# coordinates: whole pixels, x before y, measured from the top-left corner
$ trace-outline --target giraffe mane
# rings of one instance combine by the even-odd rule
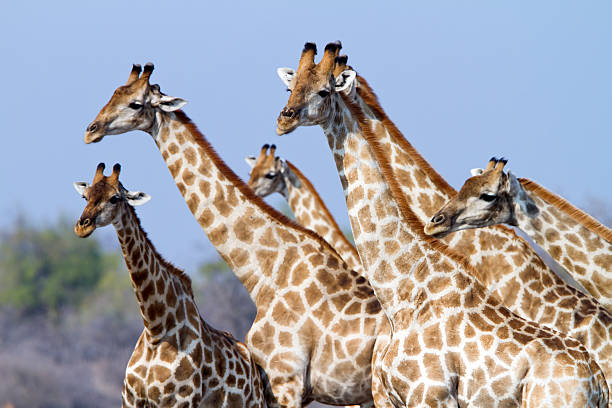
[[[402,219],[411,229],[418,239],[431,248],[446,255],[460,265],[473,276],[479,276],[477,270],[470,265],[468,259],[452,249],[445,243],[424,233],[424,225],[410,208],[401,189],[399,183],[395,177],[392,167],[387,158],[385,149],[381,144],[378,137],[371,129],[369,125],[369,121],[357,103],[352,102],[347,96],[341,94],[342,99],[358,123],[364,137],[381,169],[383,178],[389,187],[392,196],[398,206]]]
[[[150,247],[153,254],[161,264],[169,273],[177,278],[185,287],[186,291],[193,300],[194,297],[192,287],[191,278],[181,269],[177,267],[170,262],[165,259],[156,249],[154,245],[149,238],[146,232],[142,227],[140,220],[136,213],[135,209],[131,205],[127,205],[128,209],[131,213],[140,230],[144,234],[144,239]]]
[[[340,264],[345,263],[335,249],[317,233],[301,226],[276,210],[269,205],[260,197],[256,195],[253,191],[221,158],[210,143],[191,120],[183,111],[179,109],[173,112],[178,120],[189,130],[197,144],[204,149],[215,165],[221,172],[246,198],[252,202],[268,215],[278,222],[290,228],[298,231],[308,236],[313,239],[332,253],[341,261]]]
[[[332,215],[322,199],[308,178],[296,167],[288,160],[285,160],[290,169],[297,175],[304,184],[306,184],[313,194],[315,200],[320,207],[326,215],[332,224],[337,230],[341,231],[335,219]],[[355,248],[342,233],[342,237],[341,238],[356,252]]]
[[[525,188],[532,191],[543,199],[559,209],[577,222],[583,225],[592,232],[602,237],[607,241],[612,243],[612,230],[607,227],[585,212],[574,206],[562,197],[556,195],[530,179],[522,178],[518,178],[520,184]]]
[[[389,118],[381,106],[375,93],[367,82],[362,76],[357,75],[358,84],[357,91],[359,95],[374,113],[378,119],[382,122],[389,132],[391,136],[403,149],[407,151],[419,167],[424,169],[425,173],[429,176],[444,193],[452,197],[456,195],[456,190],[437,172],[433,168],[417,150],[412,145],[403,135],[396,126]]]

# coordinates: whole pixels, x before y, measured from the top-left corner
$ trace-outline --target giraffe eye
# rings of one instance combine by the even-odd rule
[[[276,173],[272,172],[268,173],[266,173],[264,177],[268,179],[272,179],[274,178]]]
[[[495,195],[484,193],[482,194],[481,194],[479,198],[484,201],[488,202],[492,202],[496,200],[497,198],[497,196]]]
[[[330,93],[329,91],[324,89],[324,90],[319,91],[318,94],[319,96],[323,98],[327,97]]]
[[[116,204],[119,200],[120,199],[118,195],[115,195],[111,197],[109,201],[110,201],[111,204]]]
[[[144,106],[141,103],[137,102],[133,102],[129,104],[129,106],[131,109],[138,110],[142,108]]]

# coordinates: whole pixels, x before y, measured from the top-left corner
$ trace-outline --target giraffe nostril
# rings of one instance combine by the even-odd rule
[[[97,130],[98,129],[98,125],[97,122],[94,122],[90,124],[87,129],[88,132],[93,132]]]
[[[446,217],[442,214],[439,214],[435,216],[431,219],[431,222],[435,224],[439,224],[445,221]]]
[[[91,219],[89,218],[79,219],[79,225],[83,227],[89,226],[91,223]]]
[[[284,108],[281,112],[282,115],[286,117],[293,118],[295,115],[295,110],[292,108]]]

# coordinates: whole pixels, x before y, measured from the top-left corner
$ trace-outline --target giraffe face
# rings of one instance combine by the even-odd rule
[[[270,149],[270,154],[267,153],[268,146],[267,144],[262,147],[259,157],[249,156],[244,159],[252,168],[248,182],[249,187],[260,197],[265,197],[276,192],[288,198],[288,186],[291,185],[297,188],[301,188],[301,182],[284,160],[274,155],[276,146],[272,145]]]
[[[326,44],[324,55],[318,64],[313,63],[316,52],[316,46],[312,43],[306,43],[298,67],[297,71],[287,68],[280,68],[276,71],[291,93],[288,102],[281,112],[277,120],[277,132],[280,136],[291,132],[299,126],[326,125],[332,118],[332,110],[334,99],[338,97],[337,93],[342,91],[352,83],[350,74],[344,75],[334,78],[335,61],[341,46],[339,42]]]
[[[74,182],[75,190],[88,202],[81,216],[75,225],[75,232],[79,237],[84,238],[92,234],[96,228],[108,225],[120,217],[126,206],[130,205],[134,206],[143,204],[149,200],[150,196],[141,192],[130,192],[126,190],[118,180],[118,175],[121,167],[117,164],[113,167],[113,173],[108,177],[103,176],[104,164],[100,163],[97,169],[92,186],[85,182]]]
[[[304,70],[298,74],[287,71],[282,72],[279,69],[279,74],[288,87],[291,94],[286,106],[281,112],[277,121],[277,133],[280,135],[289,133],[299,126],[309,126],[323,124],[329,120],[332,95],[334,91],[333,84],[333,77],[330,72],[319,73],[315,66],[312,69]]]
[[[183,99],[164,95],[157,84],[149,85],[149,78],[153,69],[153,64],[147,64],[141,77],[138,77],[140,70],[140,65],[134,65],[126,84],[116,89],[108,103],[103,107],[95,119],[87,128],[84,139],[85,143],[92,143],[101,141],[104,136],[124,133],[135,130],[151,131],[154,126],[157,113],[161,111],[169,112],[179,109],[187,103]]]
[[[281,159],[277,157],[270,162],[262,162],[258,163],[251,160],[256,158],[251,156],[246,159],[249,164],[253,164],[248,183],[249,187],[260,197],[265,197],[276,192],[283,194],[286,192],[287,188],[283,174],[283,163]]]
[[[532,199],[527,195],[514,175],[510,173],[504,173],[503,168],[507,161],[492,159],[486,170],[476,169],[471,172],[475,175],[467,179],[460,191],[432,217],[425,227],[425,233],[440,238],[459,230],[484,227],[504,223],[517,226],[516,211],[517,207],[531,217],[537,216],[538,210]]]

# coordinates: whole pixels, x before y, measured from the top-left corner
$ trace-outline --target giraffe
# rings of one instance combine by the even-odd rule
[[[122,406],[127,407],[180,407],[265,407],[261,376],[259,370],[245,345],[235,340],[231,335],[214,329],[201,318],[193,296],[190,279],[185,273],[168,262],[158,253],[142,228],[133,206],[144,204],[151,198],[146,193],[127,191],[119,180],[120,165],[116,163],[110,176],[104,176],[104,163],[99,163],[91,186],[85,182],[73,183],[78,192],[88,203],[75,226],[75,233],[80,237],[85,238],[91,235],[95,229],[112,224],[115,228],[144,322],[144,328],[127,366],[122,395]]]
[[[498,242],[508,228],[499,226],[492,234],[475,230],[460,231],[465,234],[475,232],[476,241],[471,244],[466,243],[467,234],[459,240],[449,236],[445,241],[450,248],[466,256],[476,277],[487,289],[496,294],[511,311],[526,319],[567,334],[583,343],[589,352],[597,358],[608,378],[612,379],[612,314],[591,297],[567,285],[553,272],[546,268],[538,256],[523,244],[530,246],[520,238],[504,241],[503,245]],[[297,121],[286,113],[296,116],[294,107],[288,106],[281,112],[279,123],[285,120],[289,122],[289,128],[303,125],[326,124],[329,128],[332,115],[336,127],[351,116],[344,117],[346,112],[335,112],[336,105],[330,102],[333,98],[338,105],[340,97],[345,97],[357,104],[370,122],[378,124],[379,136],[385,138],[380,144],[391,158],[393,171],[407,202],[429,202],[420,198],[419,191],[433,183],[424,181],[426,175],[439,179],[437,185],[442,185],[443,180],[408,143],[385,115],[372,90],[364,79],[346,66],[347,56],[337,57],[334,70],[335,88],[328,84],[325,76],[319,79],[311,68],[298,81],[296,72],[289,68],[282,68],[278,70],[282,80],[291,89],[298,87],[298,99],[291,102],[302,109]],[[402,170],[407,167],[407,163],[420,166],[421,170],[414,169],[414,177]],[[329,89],[337,95],[324,98],[316,93],[323,88]],[[341,169],[341,157],[334,156],[337,168]],[[334,131],[333,127],[327,130],[330,144]],[[428,188],[427,193],[435,197],[441,194]],[[503,246],[506,253],[501,252],[493,246]],[[343,172],[339,170],[342,184],[344,182]],[[420,180],[411,184],[405,180]],[[415,209],[418,219],[423,220]],[[479,252],[473,254],[475,247]]]
[[[227,166],[181,108],[186,101],[162,94],[158,85],[148,83],[154,65],[148,63],[141,74],[138,64],[133,67],[126,85],[119,87],[88,128],[85,135],[85,143],[99,142],[106,135],[123,133],[137,129],[150,133],[189,208],[219,253],[243,284],[256,306],[257,315],[245,341],[255,360],[265,371],[269,380],[266,394],[269,406],[300,407],[313,400],[330,404],[371,404],[371,359],[379,338],[389,331],[387,322],[367,280],[350,270],[331,246],[315,233],[292,222],[266,204]]]
[[[482,227],[502,223],[513,225],[522,230],[544,249],[572,275],[586,290],[597,298],[608,310],[612,310],[612,231],[587,214],[576,208],[567,201],[528,179],[518,179],[510,172],[504,173],[503,168],[507,161],[491,158],[486,169],[472,169],[473,176],[467,180],[457,196],[448,202],[432,219],[426,226],[426,232],[437,236],[461,229]]]
[[[276,192],[281,194],[287,201],[298,223],[304,227],[314,231],[329,243],[348,265],[350,269],[354,270],[362,275],[362,266],[356,249],[348,240],[337,224],[334,218],[310,181],[305,177],[301,171],[290,162],[275,156],[276,146],[264,144],[258,157],[248,156],[245,160],[252,168],[248,184],[258,196],[265,197]]]
[[[276,146],[264,144],[261,149],[258,157],[248,156],[245,160],[252,169],[248,183],[257,196],[264,197],[278,191],[286,198],[299,225],[316,232],[333,247],[353,271],[357,272],[360,276],[365,277],[361,263],[356,248],[348,241],[312,184],[291,162],[275,157]],[[388,326],[385,326],[385,332],[380,332],[376,347],[380,349],[384,348],[388,342]],[[373,390],[374,395],[381,395],[381,385],[375,381],[378,377],[374,377]],[[383,397],[375,401],[377,407],[387,406],[388,402]]]
[[[354,80],[354,72],[334,79],[332,62],[339,46],[336,42],[328,44],[320,63],[315,65],[316,46],[306,43],[297,70],[290,84],[291,95],[277,122],[277,134],[287,134],[302,125],[320,124],[328,138],[343,186],[356,243],[364,269],[392,327],[392,337],[380,363],[381,381],[389,399],[398,406],[607,406],[607,387],[602,371],[579,342],[521,318],[507,309],[468,272],[471,268],[464,259],[442,243],[422,234],[422,224],[408,206],[377,136],[381,126],[366,119],[359,106],[343,93]]]

